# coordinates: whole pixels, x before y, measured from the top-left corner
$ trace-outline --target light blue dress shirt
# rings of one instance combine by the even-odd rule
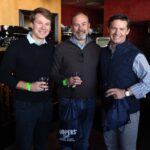
[[[137,99],[146,98],[146,94],[150,92],[150,66],[145,56],[141,53],[139,53],[135,58],[133,64],[132,69],[139,79],[139,82],[135,84],[130,87],[129,87],[132,93]],[[111,48],[112,53],[114,53],[116,46],[115,44],[113,48],[111,44],[110,46],[110,50]]]
[[[82,50],[83,50],[83,49],[88,43],[92,41],[93,40],[89,37],[86,38],[86,42],[84,44],[80,44],[78,40],[73,36],[70,38],[70,41],[76,45]]]
[[[135,58],[132,69],[133,69],[134,72],[140,80],[139,81],[139,82],[131,86],[130,89],[135,97],[138,99],[146,97],[146,95],[149,91],[150,93],[150,65],[149,65],[147,60],[145,56],[144,55],[140,53],[141,54],[138,54]]]
[[[33,32],[29,32],[27,35],[27,38],[30,44],[35,44],[39,46],[43,44],[46,44],[48,42],[44,39],[45,40],[41,43],[40,43],[34,40],[31,35],[32,33]]]

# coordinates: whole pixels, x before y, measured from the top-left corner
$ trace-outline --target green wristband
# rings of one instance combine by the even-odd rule
[[[63,86],[67,86],[68,85],[67,80],[68,79],[64,79],[62,82]]]
[[[26,85],[26,90],[29,91],[31,90],[31,83],[27,82]]]

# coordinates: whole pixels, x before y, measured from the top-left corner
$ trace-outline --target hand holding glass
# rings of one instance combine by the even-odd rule
[[[74,78],[73,76],[74,81],[74,85],[71,87],[74,88],[78,85],[81,85],[82,81],[80,76],[79,76],[77,72],[76,71]]]
[[[39,80],[40,81],[42,82],[40,86],[41,86],[42,89],[43,87],[43,91],[48,91],[49,89],[48,83],[49,81],[49,77],[40,77]]]

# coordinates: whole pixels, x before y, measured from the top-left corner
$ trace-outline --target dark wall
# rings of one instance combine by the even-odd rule
[[[89,16],[92,29],[94,27],[98,27],[100,23],[101,25],[103,22],[103,10],[91,9],[82,7],[78,7],[76,6],[63,4],[62,7],[62,11],[61,9],[62,15],[62,21],[61,21],[63,25],[67,26],[71,26],[72,18],[72,16],[79,12],[81,12],[85,13]]]
[[[107,35],[107,22],[109,17],[116,13],[124,13],[128,15],[130,19],[134,22],[143,21],[150,21],[150,0],[112,0],[114,1],[110,0],[105,0],[104,7],[104,35]]]
[[[104,36],[108,36],[107,29],[107,25],[109,17],[117,13],[123,13],[127,15],[129,15],[128,16],[132,22],[131,32],[130,33],[128,37],[129,37],[130,41],[131,41],[139,48],[145,53],[150,54],[150,48],[149,50],[150,44],[150,33],[148,33],[148,28],[150,25],[150,0],[113,0],[115,1],[109,0],[105,0],[104,7],[104,27],[103,32]]]

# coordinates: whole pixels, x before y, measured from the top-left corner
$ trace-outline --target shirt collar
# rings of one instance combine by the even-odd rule
[[[121,49],[122,49],[127,46],[129,42],[127,38],[123,43],[119,44],[116,44],[112,46],[111,43],[108,44],[109,48],[113,54],[116,50]]]
[[[32,35],[31,37],[32,32],[30,32],[27,34],[27,38],[30,44],[35,44],[39,46],[44,44],[48,44],[47,43],[46,39],[44,39],[43,43],[39,43],[32,38]]]
[[[89,37],[86,38],[86,40],[85,44],[80,44],[78,40],[73,36],[70,38],[70,41],[76,45],[82,50],[88,43],[92,41],[93,40]]]
[[[126,50],[129,44],[129,42],[127,38],[123,43],[119,44],[117,44],[113,47],[112,48],[111,43],[108,44],[110,45],[108,45],[111,52],[112,53],[117,53],[115,52],[119,53],[122,52]]]
[[[110,49],[112,54],[116,51],[116,48],[117,44],[112,45],[111,43],[109,46]]]

